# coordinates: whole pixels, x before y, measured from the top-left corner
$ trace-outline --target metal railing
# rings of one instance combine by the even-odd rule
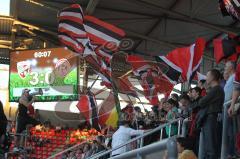
[[[106,151],[99,154],[94,155],[88,158],[91,159],[96,159],[103,156],[110,154],[114,151],[125,146],[126,146],[131,143],[135,142],[140,141],[140,148],[126,153],[126,154],[134,154],[138,156],[140,156],[148,152],[144,150],[146,149],[144,148],[147,146],[142,147],[143,145],[144,137],[145,137],[152,134],[157,132],[160,131],[160,140],[162,140],[163,133],[164,127],[165,129],[168,125],[169,127],[169,133],[168,138],[172,137],[171,136],[171,128],[173,124],[178,123],[178,134],[176,135],[180,135],[181,129],[180,129],[181,127],[182,119],[176,119],[172,121],[171,121],[156,128],[150,131],[145,133],[142,135],[136,137],[121,145],[117,146],[117,147]],[[159,142],[158,145],[156,142],[156,148],[157,146],[158,147],[158,151],[166,149],[166,146],[165,147],[163,146],[160,146],[160,148],[158,146],[164,144],[164,143]],[[140,154],[136,153],[138,152],[142,152]],[[167,144],[165,142],[165,146]],[[148,149],[149,147],[146,148],[147,150]],[[155,148],[155,146],[152,147],[154,148]],[[149,146],[151,147],[152,146],[148,145]],[[161,147],[163,149],[160,149]],[[123,154],[124,156],[125,154],[125,153]],[[119,157],[123,155],[118,156]]]
[[[169,126],[170,132],[168,136],[169,139],[171,136],[171,126],[176,123],[178,123],[178,135],[184,137],[188,136],[187,135],[187,127],[189,120],[190,119],[184,119],[182,122],[182,119],[177,119],[162,125],[148,132],[147,132],[140,136],[134,138],[130,140],[124,144],[120,145],[117,147],[113,149],[105,151],[106,152],[101,152],[90,157],[90,159],[96,159],[103,156],[111,153],[111,152],[127,145],[134,142],[138,142],[138,149],[133,150],[112,158],[117,159],[129,157],[134,156],[140,156],[145,154],[150,153],[155,151],[155,149],[160,150],[166,149],[168,150],[169,151],[174,150],[174,151],[169,153],[170,155],[173,154],[174,157],[174,154],[175,150],[173,148],[169,149],[167,149],[167,144],[167,139],[163,140],[163,132],[165,127]],[[223,117],[223,126],[222,133],[221,154],[221,159],[226,159],[227,153],[226,151],[227,147],[227,138],[228,120],[228,116],[227,112],[229,107],[231,103],[231,100],[225,103],[224,102]],[[160,142],[157,142],[143,147],[144,143],[144,137],[145,137],[154,133],[160,131]],[[203,159],[204,153],[203,148],[204,150],[204,144],[202,130],[200,134],[199,148],[198,159]],[[81,143],[81,144],[71,147],[55,155],[48,158],[49,159],[51,159],[64,153],[65,153],[70,150],[74,149],[84,143]],[[171,158],[171,159],[175,159],[173,158],[175,157]]]
[[[183,120],[182,127],[182,131],[181,136],[183,137],[187,137],[188,129],[188,125],[190,120],[188,119],[190,118],[186,118]]]
[[[139,156],[141,157],[146,155],[149,154],[160,151],[166,149],[167,149],[168,155],[167,153],[168,159],[177,159],[178,157],[177,144],[175,139],[173,138],[169,138],[171,139],[165,139],[161,141],[145,146],[144,147],[140,148],[130,151],[118,156],[110,157],[113,159],[123,159],[131,157]]]
[[[49,157],[46,159],[52,159],[58,157],[59,157],[65,153],[66,153],[72,150],[77,148],[77,147],[81,146],[86,143],[88,142],[86,141],[84,142],[82,142],[73,146],[68,148],[64,150]]]

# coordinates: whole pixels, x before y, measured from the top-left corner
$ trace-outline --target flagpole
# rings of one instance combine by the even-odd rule
[[[133,105],[134,105],[131,99],[127,93],[127,96],[133,107]]]
[[[88,89],[91,90],[89,89],[93,89],[92,88],[95,84],[98,79],[99,79],[99,74],[97,77]]]
[[[86,60],[84,60],[84,68],[83,81],[82,93],[85,94],[87,93],[88,79],[88,72]]]
[[[142,105],[144,109],[145,113],[146,111],[145,110],[147,110],[138,96],[136,98],[139,100]]]
[[[120,102],[118,96],[118,90],[113,80],[112,79],[111,77],[111,81],[113,93],[115,102],[116,109],[118,114],[118,120],[120,120],[121,114]]]

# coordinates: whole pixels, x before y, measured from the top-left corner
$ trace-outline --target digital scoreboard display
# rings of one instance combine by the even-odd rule
[[[10,72],[9,95],[10,101],[18,101],[18,100],[22,93],[23,89],[29,89],[32,91],[29,93],[34,93],[39,91],[41,88],[44,94],[36,96],[36,101],[68,101],[77,100],[78,96],[78,78],[77,63],[78,59],[76,55],[69,50],[65,48],[55,48],[53,49],[32,50],[24,51],[18,51],[10,53]]]

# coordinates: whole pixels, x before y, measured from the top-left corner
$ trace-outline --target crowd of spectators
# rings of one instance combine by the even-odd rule
[[[182,93],[181,95],[173,94],[168,98],[162,99],[158,106],[153,106],[151,111],[142,112],[140,108],[128,106],[123,110],[123,118],[131,121],[131,127],[134,129],[140,129],[144,130],[151,129],[178,118],[184,119],[188,118],[189,122],[188,127],[187,136],[180,141],[189,140],[192,146],[190,150],[197,156],[199,147],[200,131],[203,135],[204,147],[204,158],[209,159],[215,159],[220,158],[223,123],[223,115],[224,103],[235,97],[234,100],[229,108],[227,117],[228,119],[228,124],[227,131],[228,129],[227,154],[228,159],[239,157],[239,149],[237,149],[239,145],[238,141],[239,131],[239,110],[237,111],[239,107],[236,100],[240,93],[239,81],[235,81],[235,71],[236,67],[233,62],[227,62],[222,75],[219,70],[213,69],[207,73],[205,80],[200,80],[197,86],[191,89],[187,92]],[[165,137],[177,135],[178,129],[177,125],[166,126],[164,133]],[[154,139],[159,139],[159,136],[153,134],[150,138],[156,137],[149,142],[158,141]],[[234,114],[232,112],[234,106]]]
[[[240,74],[236,75],[238,72],[235,63],[231,62],[226,62],[223,74],[219,71],[215,69],[209,71],[206,76],[206,80],[200,80],[196,87],[190,88],[188,92],[184,92],[180,95],[172,94],[167,98],[163,98],[157,106],[153,106],[151,111],[141,110],[140,107],[135,107],[129,105],[122,109],[119,126],[114,132],[109,134],[109,131],[102,136],[97,136],[96,139],[91,142],[85,143],[76,148],[65,153],[60,157],[63,159],[84,159],[99,153],[118,146],[125,143],[135,136],[143,134],[144,132],[155,128],[165,123],[172,121],[178,118],[189,120],[186,138],[177,138],[179,155],[179,159],[184,159],[188,155],[195,159],[198,154],[200,131],[203,135],[204,149],[204,159],[216,159],[220,157],[221,149],[222,132],[224,103],[228,101],[232,100],[230,107],[228,108],[227,117],[228,121],[227,128],[227,159],[236,158],[239,154],[239,132],[240,125],[239,118],[239,105],[237,100],[240,95],[240,79],[236,78],[240,76]],[[102,159],[121,154],[138,147],[132,143],[114,151],[110,154],[100,157]],[[166,126],[163,133],[163,137],[175,136],[178,132],[178,125],[174,124],[170,126]],[[159,140],[159,131],[144,139],[144,145],[154,142]],[[1,141],[4,139],[0,137]],[[2,119],[1,122],[5,120]]]
[[[121,120],[119,127],[112,135],[107,137],[113,142],[108,142],[107,146],[104,141],[99,139],[90,144],[85,144],[82,149],[76,151],[83,153],[82,158],[86,157],[111,148],[114,148],[128,141],[134,136],[143,134],[144,132],[152,129],[158,127],[158,126],[178,118],[189,120],[187,131],[187,136],[184,138],[177,138],[179,155],[179,159],[197,158],[199,145],[200,133],[202,130],[204,145],[204,157],[207,159],[216,159],[220,157],[221,149],[222,130],[223,112],[223,108],[224,102],[230,101],[234,95],[235,98],[240,95],[239,82],[235,80],[235,64],[231,62],[227,62],[223,74],[219,71],[215,69],[209,71],[206,76],[206,80],[200,80],[196,87],[190,88],[188,92],[185,92],[180,95],[175,94],[171,94],[169,98],[163,98],[158,106],[153,106],[151,111],[141,110],[140,107],[134,107],[130,105],[126,106],[122,111]],[[227,159],[235,158],[239,155],[239,151],[237,149],[237,131],[239,135],[239,129],[237,120],[239,117],[235,107],[237,100],[235,100],[229,108],[227,118],[228,116],[228,124]],[[178,134],[178,126],[173,124],[174,125],[168,126],[164,129],[163,137],[174,136]],[[132,144],[133,145],[127,145],[114,151],[110,155],[115,156],[136,148],[136,145]],[[144,139],[144,145],[154,142],[159,140],[159,132]],[[68,158],[72,155],[70,152]]]

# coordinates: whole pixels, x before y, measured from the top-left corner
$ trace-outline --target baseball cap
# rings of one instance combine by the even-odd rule
[[[32,91],[29,89],[23,89],[22,94]]]

